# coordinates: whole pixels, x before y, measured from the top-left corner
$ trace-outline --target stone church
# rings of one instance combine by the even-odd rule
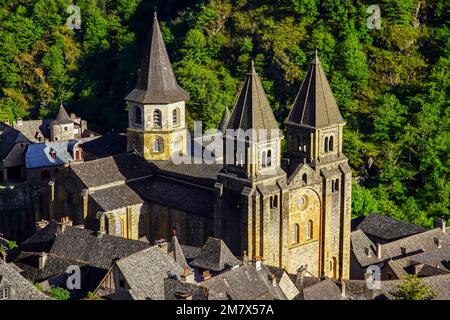
[[[173,154],[190,154],[185,116],[185,103],[189,96],[178,84],[169,59],[156,15],[155,16],[136,86],[126,98],[129,119],[128,138],[128,152],[109,157],[73,164],[58,174],[48,185],[46,204],[36,208],[36,220],[64,220],[96,231],[133,239],[145,237],[152,242],[163,238],[168,239],[175,229],[181,243],[200,247],[209,236],[223,239],[235,255],[252,259],[263,258],[266,264],[285,268],[292,274],[305,265],[312,275],[349,279],[351,199],[351,170],[342,151],[344,121],[334,98],[317,54],[311,62],[292,109],[286,121],[286,137],[282,136],[254,66],[249,71],[232,112],[226,111],[221,124],[225,141],[242,142],[245,146],[243,154],[233,154],[235,161],[223,164],[176,164],[170,159]],[[226,129],[237,130],[268,130],[273,133],[258,141],[239,136],[229,136]],[[285,137],[287,141],[286,158],[281,158],[281,142]],[[231,151],[224,147],[226,156]]]

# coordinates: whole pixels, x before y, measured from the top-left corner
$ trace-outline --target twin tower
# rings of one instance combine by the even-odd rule
[[[218,196],[215,208],[211,213],[214,223],[213,236],[223,239],[235,254],[255,258],[263,258],[267,264],[286,268],[292,274],[302,267],[314,275],[348,279],[350,258],[351,180],[351,170],[342,151],[343,132],[344,122],[316,53],[286,121],[287,157],[281,159],[281,142],[283,138],[256,71],[252,65],[231,114],[227,109],[221,121],[221,129],[265,131],[264,139],[251,139],[241,135],[224,136],[226,145],[244,145],[244,149],[234,148],[232,152],[225,147],[225,158],[232,154],[233,161],[227,161],[217,176],[216,189]],[[156,14],[142,63],[136,88],[126,97],[129,112],[128,149],[137,151],[145,159],[150,161],[169,160],[174,153],[187,154],[188,138],[185,117],[185,102],[190,95],[178,85],[164,43]]]

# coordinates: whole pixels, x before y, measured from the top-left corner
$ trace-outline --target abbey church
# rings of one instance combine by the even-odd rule
[[[220,133],[224,133],[224,145],[227,140],[240,141],[245,145],[243,154],[238,154],[224,146],[224,157],[235,157],[233,162],[206,164],[177,164],[172,161],[172,155],[191,155],[190,144],[185,117],[185,104],[190,95],[179,86],[172,68],[161,33],[156,14],[135,88],[125,99],[128,106],[127,152],[83,162],[74,162],[53,177],[35,206],[35,217],[37,222],[44,220],[70,221],[74,225],[104,233],[132,239],[145,238],[152,243],[161,239],[169,239],[174,231],[182,244],[199,247],[211,236],[223,239],[236,256],[264,260],[266,264],[284,268],[291,273],[304,266],[312,275],[348,279],[350,266],[351,171],[342,150],[344,122],[316,52],[286,122],[286,132],[284,137],[280,130],[255,69],[251,66],[232,111],[226,110],[221,122]],[[256,141],[238,136],[228,136],[227,132],[239,130],[267,130],[270,134]],[[281,139],[287,139],[287,153],[281,158]]]

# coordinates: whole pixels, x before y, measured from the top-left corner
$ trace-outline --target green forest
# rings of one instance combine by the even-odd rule
[[[450,218],[450,154],[450,12],[448,0],[377,0],[381,13],[381,29],[367,28],[368,6],[376,3],[359,0],[217,0],[213,1],[81,0],[72,1],[81,9],[81,30],[66,27],[71,0],[0,0],[0,120],[29,119],[50,117],[54,115],[61,101],[73,112],[87,119],[91,129],[102,133],[113,130],[123,131],[127,124],[126,106],[123,99],[135,84],[146,37],[151,27],[153,11],[157,10],[164,36],[179,83],[190,93],[191,98],[187,105],[189,121],[202,119],[205,129],[216,127],[225,108],[231,108],[253,58],[281,129],[316,49],[346,122],[344,151],[353,169],[353,216],[375,212],[430,227],[436,217]]]

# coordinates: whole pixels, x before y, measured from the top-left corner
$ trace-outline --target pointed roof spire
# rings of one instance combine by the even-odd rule
[[[126,100],[149,104],[165,104],[188,100],[189,94],[179,86],[172,68],[168,54],[164,43],[159,24],[156,11],[155,10],[152,29],[150,34],[146,48],[145,55],[142,62],[136,87],[126,98]]]
[[[318,57],[316,50],[314,59],[311,62],[306,76],[301,86],[296,98],[292,109],[287,119],[287,123],[302,125],[314,128],[321,128],[333,125],[345,123],[340,112],[321,64]]]
[[[61,101],[60,106],[56,119],[53,122],[53,123],[58,124],[68,124],[73,123],[72,119],[70,117],[64,107],[62,102]]]
[[[229,107],[225,107],[225,112],[223,113],[219,127],[219,130],[223,132],[226,130],[228,123],[231,117],[231,114],[228,108]]]
[[[179,265],[184,269],[188,268],[189,270],[190,268],[187,262],[184,254],[175,233],[174,234],[168,247],[168,253],[177,263]]]
[[[264,129],[269,130],[268,134],[270,135],[270,130],[278,130],[279,128],[265,93],[258,75],[255,70],[253,60],[250,71],[247,75],[247,77],[241,90],[227,126],[227,129],[232,129],[234,130],[241,129],[245,131],[249,129]]]

